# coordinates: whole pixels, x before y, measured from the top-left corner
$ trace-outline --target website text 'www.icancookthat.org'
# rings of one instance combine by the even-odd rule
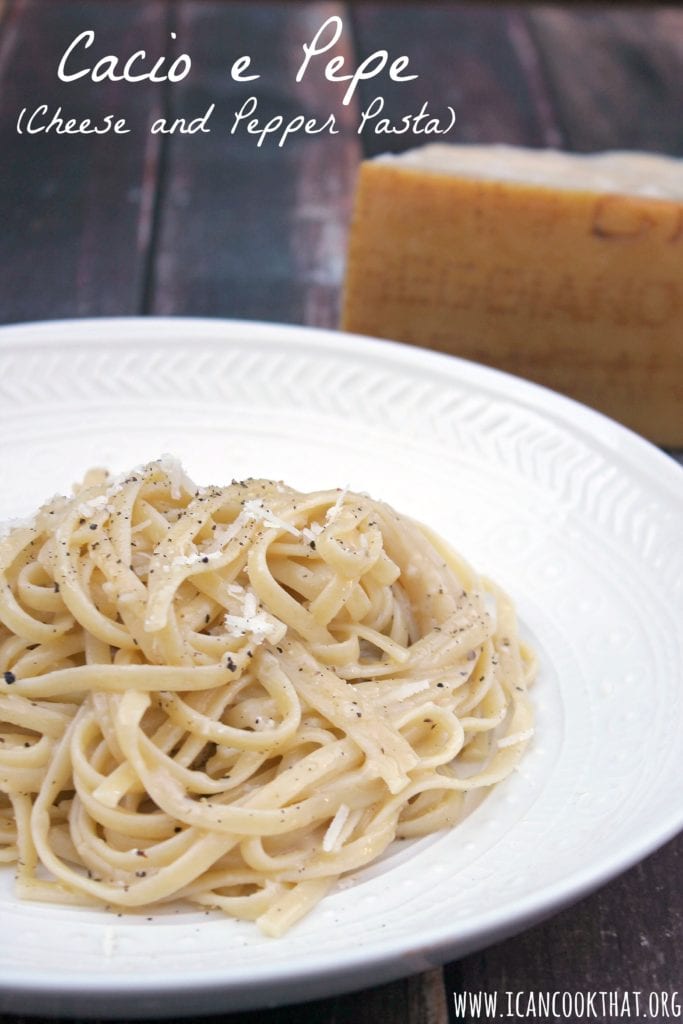
[[[605,990],[585,991],[506,991],[500,992],[466,991],[453,993],[452,1008],[455,1020],[484,1021],[490,1020],[593,1021],[605,1024],[612,1021],[635,1020],[663,1021],[680,1019],[682,1015],[681,999],[678,991],[640,991],[636,990],[616,991]]]

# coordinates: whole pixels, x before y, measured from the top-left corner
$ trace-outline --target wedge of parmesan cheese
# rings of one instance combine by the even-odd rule
[[[655,155],[621,152],[583,155],[500,146],[428,146],[396,156],[385,156],[363,163],[358,184],[346,272],[343,327],[347,330],[434,348],[502,368],[565,393],[603,411],[660,444],[683,445],[683,160]]]

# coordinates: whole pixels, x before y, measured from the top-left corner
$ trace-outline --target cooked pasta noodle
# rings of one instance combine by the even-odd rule
[[[527,688],[534,674],[534,655],[518,640],[515,613],[509,599],[421,526],[365,495],[336,490],[306,494],[264,479],[235,482],[226,487],[197,488],[169,457],[117,478],[93,470],[70,499],[57,497],[40,509],[32,523],[14,526],[0,543],[0,858],[17,864],[17,891],[23,898],[103,904],[115,909],[147,908],[179,899],[257,922],[265,934],[279,936],[323,897],[338,879],[379,857],[395,838],[420,836],[455,824],[468,792],[493,785],[513,771],[533,731]]]

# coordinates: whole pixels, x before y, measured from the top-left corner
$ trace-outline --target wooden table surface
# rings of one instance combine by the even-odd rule
[[[0,323],[65,317],[146,314],[242,317],[336,327],[346,238],[358,161],[366,154],[418,145],[424,139],[410,134],[392,137],[356,134],[359,108],[381,91],[389,117],[418,110],[425,100],[435,112],[451,104],[458,114],[452,142],[506,142],[576,149],[635,148],[683,155],[683,11],[673,7],[496,6],[487,4],[283,3],[144,0],[0,0]],[[226,1014],[225,1021],[439,1024],[448,1020],[454,992],[557,991],[680,992],[683,976],[682,837],[570,909],[518,936],[438,970],[356,994],[251,1014]],[[347,107],[339,105],[339,87],[316,74],[294,84],[304,41],[333,13],[344,18],[344,51],[355,64],[377,49],[408,55],[419,77],[410,87],[366,84]],[[56,66],[69,41],[88,27],[97,33],[92,53],[192,54],[192,73],[181,83],[58,82]],[[282,147],[230,131],[232,110],[255,94],[263,117],[279,112],[324,118],[332,108],[338,113],[339,134],[292,138]],[[16,133],[18,112],[45,104],[73,118],[125,117],[130,134],[94,136]],[[148,128],[156,118],[199,118],[214,103],[210,132],[195,135],[151,135]],[[240,54],[251,54],[261,78],[249,85],[232,82],[227,70]]]

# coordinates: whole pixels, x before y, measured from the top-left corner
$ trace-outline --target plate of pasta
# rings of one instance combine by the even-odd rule
[[[172,319],[117,319],[21,325],[2,329],[0,536],[0,911],[9,939],[0,970],[0,1006],[7,1011],[146,1016],[255,1007],[312,998],[426,969],[520,930],[588,892],[666,841],[683,825],[679,789],[682,552],[677,536],[683,477],[676,464],[627,430],[570,400],[493,370],[423,350],[320,330],[257,323]]]

